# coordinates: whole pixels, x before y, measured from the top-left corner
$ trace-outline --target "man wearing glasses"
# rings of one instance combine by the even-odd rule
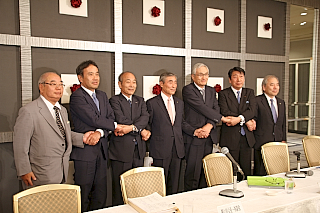
[[[216,92],[214,88],[206,85],[209,77],[209,69],[204,63],[198,63],[194,65],[191,75],[193,82],[183,88],[182,94],[184,103],[185,120],[192,126],[197,129],[201,129],[201,134],[197,137],[184,134],[186,154],[186,159],[185,186],[185,190],[192,190],[206,187],[206,183],[202,165],[202,158],[211,153],[214,145],[218,142],[216,125],[221,120],[226,123],[228,119],[220,115],[220,110],[216,96]]]
[[[41,75],[38,82],[40,97],[20,109],[19,114],[14,127],[14,137],[13,141],[14,157],[18,176],[22,181],[22,185],[24,189],[39,185],[64,183],[67,179],[69,163],[69,157],[72,149],[72,145],[82,147],[87,143],[87,138],[93,132],[88,132],[84,134],[72,132],[69,125],[68,116],[66,109],[58,103],[63,94],[63,83],[59,75],[53,72],[48,72]]]

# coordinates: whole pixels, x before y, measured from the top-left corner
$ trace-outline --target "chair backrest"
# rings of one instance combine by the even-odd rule
[[[320,165],[320,137],[318,136],[310,135],[312,136],[307,136],[302,139],[303,146],[306,157],[309,167],[318,166]]]
[[[215,185],[231,183],[233,182],[233,170],[231,161],[223,154],[221,153],[215,153],[207,155],[203,159],[203,164],[205,176],[207,183],[208,186],[210,187]]]
[[[120,177],[120,181],[123,198],[125,204],[128,203],[128,198],[143,197],[151,194],[155,192],[162,196],[166,196],[165,178],[164,173],[164,169],[159,167],[139,167],[130,170],[124,173]]]
[[[13,201],[14,213],[45,213],[80,213],[81,211],[80,186],[64,184],[49,184],[31,188],[18,193],[13,196]]]
[[[290,171],[290,163],[289,156],[288,147],[287,143],[277,142],[271,142],[264,144],[261,148],[262,156],[264,164],[266,170],[268,175],[270,175],[285,172]]]

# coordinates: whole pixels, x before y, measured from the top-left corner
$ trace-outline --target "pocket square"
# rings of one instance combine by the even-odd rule
[[[249,101],[246,101],[246,103],[249,103]]]

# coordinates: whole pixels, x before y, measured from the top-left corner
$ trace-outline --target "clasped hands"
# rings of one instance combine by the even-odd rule
[[[117,136],[124,136],[124,135],[129,133],[129,132],[133,131],[133,125],[128,125],[118,124],[116,129],[114,130],[114,134]],[[151,132],[149,130],[143,129],[140,133],[142,137],[142,140],[146,141],[150,138],[151,134]]]
[[[228,116],[226,117],[222,117],[222,122],[226,123],[227,126],[234,126],[238,124],[239,122],[240,124],[241,119],[240,117]],[[250,132],[251,131],[252,131],[256,129],[256,121],[253,119],[250,120],[245,123],[245,124]]]

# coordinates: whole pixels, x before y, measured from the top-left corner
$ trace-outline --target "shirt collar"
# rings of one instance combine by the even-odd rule
[[[205,90],[205,86],[204,88],[199,87],[194,81],[194,84],[199,91]]]
[[[274,98],[269,97],[265,92],[264,94],[266,97],[269,103],[271,98],[272,99],[275,101],[276,101],[276,100],[275,96]]]
[[[170,98],[172,102],[173,100],[173,96],[171,95],[170,97],[166,96],[161,90],[161,96],[162,98],[165,102],[166,104],[169,98]]]
[[[93,91],[90,90],[81,85],[81,86],[92,98],[92,94],[95,93],[95,90]]]
[[[41,98],[44,102],[50,111],[51,110],[52,110],[54,106],[58,107],[59,109],[60,110],[61,110],[61,106],[58,101],[57,103],[56,101],[55,105],[54,105],[44,97],[45,96],[40,95]]]
[[[240,91],[240,96],[242,92],[242,88],[239,89],[241,90],[237,90],[231,86],[231,88],[235,95],[237,95],[237,92]]]
[[[124,96],[127,101],[130,100],[132,103],[132,94],[129,99],[126,95],[125,96],[122,92],[121,94],[123,95],[123,98]]]

